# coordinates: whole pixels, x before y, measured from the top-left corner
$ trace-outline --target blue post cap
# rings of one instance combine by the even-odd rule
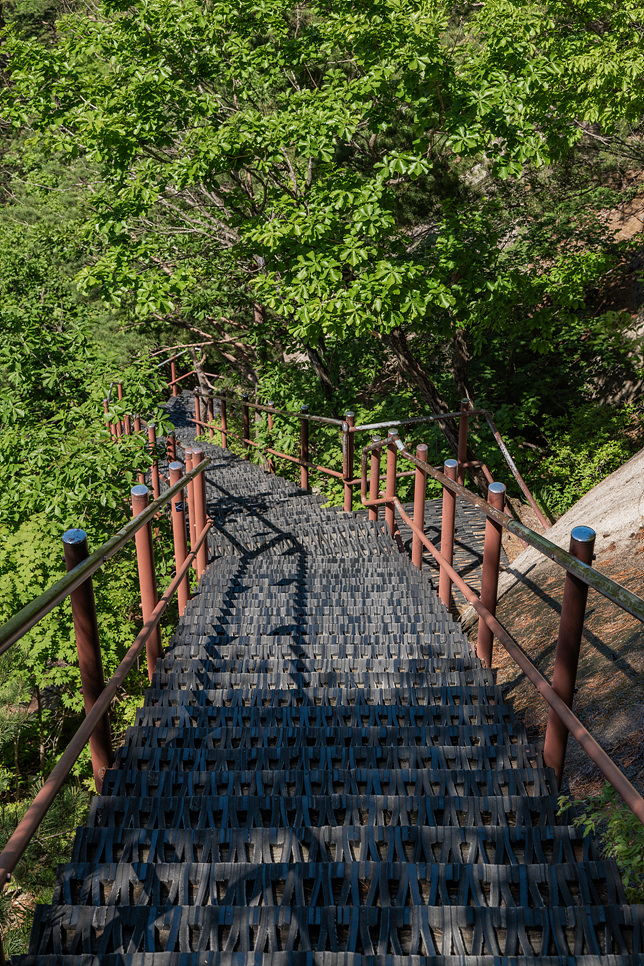
[[[503,483],[499,482],[492,482],[489,486],[488,491],[492,493],[499,494],[506,492],[506,487]]]
[[[172,470],[182,470],[183,468],[182,464],[178,461],[174,461],[176,462],[172,462],[169,464],[169,468],[172,472]]]
[[[576,526],[571,532],[571,538],[580,543],[593,543],[596,537],[596,533],[592,528],[585,526]]]
[[[458,466],[458,461],[454,459],[449,459],[445,460],[444,466],[450,468],[457,468]]]
[[[87,540],[87,533],[83,530],[79,528],[74,528],[66,531],[63,535],[62,539],[64,544],[71,545],[79,544]]]
[[[138,484],[131,488],[131,496],[144,496],[149,494],[149,489],[146,485],[142,484]]]

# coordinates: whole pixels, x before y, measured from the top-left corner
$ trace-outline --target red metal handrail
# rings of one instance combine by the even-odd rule
[[[492,634],[496,637],[550,707],[567,732],[574,737],[640,822],[644,825],[644,799],[628,779],[573,712],[570,706],[539,671],[523,650],[474,591],[455,570],[451,563],[437,548],[405,510],[395,493],[376,499],[368,494],[367,470],[370,454],[380,451],[384,445],[393,445],[403,458],[412,462],[424,481],[429,475],[443,485],[444,491],[460,497],[478,509],[489,521],[521,536],[529,544],[556,563],[576,579],[591,587],[644,623],[644,600],[520,523],[511,519],[487,501],[475,495],[423,460],[412,455],[394,433],[387,443],[379,441],[363,447],[361,463],[361,502],[372,511],[381,505],[396,510],[412,531],[414,539],[420,541],[439,563],[441,576],[445,573],[459,588]],[[545,762],[554,766],[560,782],[566,743],[562,748],[553,748],[553,760]]]
[[[87,715],[0,854],[0,892],[3,889],[83,749],[105,722],[110,705],[144,647],[149,651],[150,642],[158,632],[159,623],[177,589],[186,581],[188,570],[196,559],[202,570],[205,565],[203,546],[213,523],[205,517],[205,493],[201,492],[197,504],[199,515],[199,531],[192,543],[190,554],[185,555],[185,529],[181,562],[177,564],[175,577],[144,621],[144,625],[115,672],[106,684],[102,685],[102,667],[99,676],[101,681],[98,696],[88,704],[86,680],[82,680]],[[198,463],[109,540],[70,570],[68,574],[20,611],[0,628],[1,654],[8,649],[66,597],[86,590],[85,605],[93,610],[92,576],[133,537],[140,536],[143,528],[148,527],[160,509],[187,486],[204,487],[204,472],[210,462],[197,450],[200,458]],[[147,487],[137,486],[132,492],[145,503],[147,499]],[[82,616],[89,617],[83,624],[96,627],[95,611]],[[80,656],[81,642],[78,636],[77,615],[72,597],[74,617]],[[98,787],[103,775],[98,773],[92,748],[93,765]],[[85,540],[83,531],[69,531],[74,543],[77,532]],[[0,963],[4,962],[4,952],[0,941]],[[144,563],[149,567],[152,560],[151,552]],[[138,546],[140,576],[143,565]],[[175,555],[177,560],[177,542],[175,538]]]

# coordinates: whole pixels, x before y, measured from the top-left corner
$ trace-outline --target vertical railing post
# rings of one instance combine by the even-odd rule
[[[413,522],[424,534],[424,521],[427,481],[426,474],[417,467],[415,471],[414,502]],[[414,533],[412,541],[412,562],[418,569],[422,569],[423,545],[419,536]],[[428,458],[428,448],[426,444],[418,444],[416,451],[416,458],[426,463]]]
[[[141,598],[141,603],[143,622],[146,623],[158,603],[158,599],[154,559],[151,522],[149,522],[135,533],[135,541]],[[154,672],[157,659],[162,656],[162,650],[160,632],[158,624],[148,639],[146,646],[148,677],[151,682]],[[137,485],[131,489],[132,507],[133,518],[137,516],[146,509],[149,504],[149,489],[145,486]]]
[[[139,415],[134,415],[134,430],[137,435],[141,434],[141,420]],[[138,474],[138,480],[139,484],[144,485],[146,481],[145,472],[141,470]]]
[[[130,415],[126,414],[123,418],[124,424],[124,434],[129,436],[131,433],[131,422]]]
[[[171,504],[171,509],[175,562],[176,571],[178,571],[185,561],[187,554],[185,508],[183,491],[175,495]],[[187,603],[190,597],[188,575],[188,573],[180,583],[177,590],[179,615],[183,615]],[[183,474],[183,468],[180,462],[175,461],[169,464],[169,478],[171,487],[179,482]]]
[[[148,441],[150,453],[153,459],[150,470],[153,495],[154,499],[158,498],[160,494],[160,487],[158,463],[156,455],[156,431],[154,423],[148,423]]]
[[[552,682],[552,687],[570,709],[573,703],[588,592],[588,585],[571,573],[567,573],[565,578],[561,613]],[[558,785],[561,786],[569,731],[553,709],[549,708],[543,755],[545,764],[554,768]],[[579,525],[572,530],[569,550],[570,554],[589,566],[592,562],[596,534],[591,528]]]
[[[378,499],[381,456],[381,449],[379,448],[371,451],[370,472],[370,484],[369,497],[370,501],[374,501]],[[378,521],[378,506],[369,507],[369,519],[372,521]],[[372,443],[380,442],[381,438],[377,435],[372,437]]]
[[[196,524],[194,494],[194,481],[190,480],[187,485],[188,507],[188,535],[191,549],[194,547],[196,535]],[[189,448],[184,451],[186,472],[190,472],[194,468],[193,455],[193,450]],[[197,569],[196,559],[193,563],[193,569]]]
[[[205,477],[203,471],[193,481],[193,494],[195,510],[195,540],[201,533],[206,523],[206,508]],[[204,541],[197,552],[196,563],[197,576],[199,580],[207,566],[207,541]],[[193,468],[197,467],[204,459],[204,452],[199,448],[194,448],[192,452],[192,460]]]
[[[113,424],[106,417],[105,424],[112,437],[116,437],[116,430]],[[109,403],[107,399],[103,400],[105,414],[107,415],[109,411]]]
[[[116,424],[117,436],[120,437],[124,434],[124,427],[123,423],[119,417],[119,419]],[[123,401],[123,388],[122,383],[118,382],[117,385],[117,397],[119,401]]]
[[[447,562],[452,566],[455,526],[455,518],[456,496],[449,488],[444,486],[442,494],[442,511],[440,552]],[[452,581],[445,569],[441,565],[439,575],[439,597],[444,606],[449,610],[451,606],[451,593]],[[447,459],[444,464],[443,473],[449,480],[457,481],[458,461],[453,459]]]
[[[207,420],[210,425],[214,420],[214,415],[213,398],[208,396],[207,403]],[[211,424],[209,427],[209,435],[211,439],[214,437],[214,429]]]
[[[464,485],[466,472],[464,466],[467,461],[468,432],[469,420],[467,413],[470,407],[469,399],[465,398],[460,401],[460,411],[458,445],[458,484]]]
[[[243,393],[242,398],[243,403],[242,407],[243,427],[243,439],[246,452],[245,455],[245,459],[249,460],[250,452],[250,431],[249,408],[247,404],[248,395]]]
[[[171,386],[172,396],[177,398],[178,394],[178,388],[176,382],[176,357],[172,356],[170,360]]]
[[[85,715],[89,713],[105,688],[92,578],[88,577],[70,596],[77,648]],[[113,757],[109,718],[106,711],[89,740],[93,772],[97,793],[101,792],[105,771],[113,764]],[[88,557],[87,534],[81,529],[70,529],[63,534],[63,540],[66,568],[68,572]]]
[[[227,421],[226,400],[221,398],[220,403],[221,427],[221,445],[225,450],[227,447]]]
[[[303,417],[308,416],[308,406],[304,405],[301,408],[302,417],[301,422],[300,455],[301,479],[300,487],[306,491],[309,487],[309,470],[307,465],[309,461],[309,420]]]
[[[270,411],[267,415],[267,424],[270,448],[273,448],[273,443],[272,434],[274,426],[274,418]],[[270,474],[275,474],[275,462],[271,454],[269,455],[268,462],[268,466]],[[276,407],[273,401],[269,401],[267,405],[272,408]]]
[[[352,486],[350,481],[353,479],[354,461],[354,435],[350,431],[355,425],[355,415],[353,411],[347,411],[345,414],[345,421],[342,427],[343,468],[344,490],[344,498],[343,507],[345,511],[350,512],[352,508]]]
[[[202,415],[200,405],[199,394],[195,391],[194,396],[195,420],[195,428],[196,430],[195,435],[200,435],[202,431],[202,427],[199,425],[202,421]]]
[[[176,460],[177,456],[176,447],[176,436],[174,432],[170,432],[167,436],[166,441],[166,449],[167,459],[168,463]]]
[[[387,441],[386,484],[385,494],[388,500],[396,496],[396,486],[397,454],[398,450],[396,444],[398,437],[398,432],[393,428],[389,433]],[[395,509],[392,502],[385,505],[385,517],[386,523],[392,537],[393,537],[396,529],[395,518]]]
[[[485,529],[480,601],[494,617],[496,610],[499,570],[501,551],[502,528],[500,524],[487,517]],[[476,648],[478,657],[487,668],[492,667],[493,637],[493,632],[479,616]],[[493,482],[488,486],[487,500],[496,509],[503,513],[506,488],[502,483]]]

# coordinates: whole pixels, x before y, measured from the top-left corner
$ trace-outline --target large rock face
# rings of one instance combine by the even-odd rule
[[[592,589],[589,595],[574,709],[584,723],[636,784],[644,784],[644,626]],[[644,598],[644,449],[588,493],[546,533],[549,540],[568,550],[571,529],[578,525],[590,526],[597,532],[595,567],[616,581]],[[550,680],[553,666],[565,571],[530,547],[519,555],[500,577],[498,618]],[[548,708],[496,641],[494,665],[498,670],[498,679],[535,735],[544,733]],[[600,775],[572,738],[569,743],[566,777],[574,794],[584,793],[600,783]],[[470,633],[475,636],[475,624]]]

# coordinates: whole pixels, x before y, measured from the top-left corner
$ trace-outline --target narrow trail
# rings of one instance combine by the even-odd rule
[[[542,765],[489,670],[482,669],[461,629],[381,524],[321,507],[322,500],[210,444],[203,445],[212,462],[207,473],[208,513],[216,523],[210,542],[210,564],[179,625],[114,765],[75,840],[72,861],[60,869],[52,905],[37,909],[29,954],[12,960],[22,966],[171,966],[314,966],[641,966],[644,961],[644,909],[627,905],[615,865],[600,860],[593,841],[558,820],[554,775]],[[185,444],[193,438],[188,419],[177,429]]]

